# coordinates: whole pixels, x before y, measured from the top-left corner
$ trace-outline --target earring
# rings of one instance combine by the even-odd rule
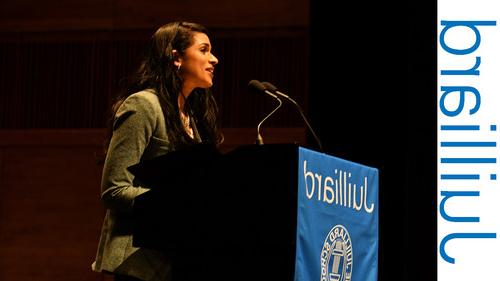
[[[179,71],[181,66],[181,64],[179,64],[177,68],[177,71]]]

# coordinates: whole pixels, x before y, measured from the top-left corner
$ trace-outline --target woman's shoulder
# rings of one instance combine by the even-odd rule
[[[159,104],[159,100],[158,97],[153,89],[146,89],[132,94],[128,97],[127,97],[126,101],[144,102],[153,103]]]
[[[132,115],[136,116],[141,120],[155,120],[163,115],[161,107],[159,100],[157,96],[153,90],[144,90],[132,94],[125,99],[119,106],[115,114],[115,120],[127,118]]]
[[[161,109],[160,103],[157,95],[154,90],[150,89],[145,89],[147,90],[140,91],[132,94],[125,99],[121,107],[128,109],[132,109],[134,111],[144,109],[142,110],[150,111],[152,108],[156,111]]]

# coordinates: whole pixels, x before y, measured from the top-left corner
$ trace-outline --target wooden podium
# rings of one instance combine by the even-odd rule
[[[134,245],[163,251],[172,258],[174,266],[174,280],[293,280],[295,263],[295,249],[297,210],[297,169],[298,146],[293,144],[243,145],[223,155],[207,145],[199,145],[183,150],[176,151],[129,168],[136,178],[152,190],[137,197],[134,204]]]

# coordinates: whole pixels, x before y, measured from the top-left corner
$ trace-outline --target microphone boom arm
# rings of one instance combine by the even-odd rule
[[[284,97],[291,102],[297,107],[300,114],[302,118],[311,132],[317,143],[321,151],[323,151],[323,148],[319,138],[318,137],[314,131],[312,127],[309,123],[303,111],[297,102],[286,95],[283,94],[277,91],[276,93]]]
[[[318,145],[320,150],[323,151],[323,148],[320,140],[309,123],[303,111],[297,102],[291,98],[287,95],[277,90],[275,86],[268,82],[262,82],[262,83],[266,88],[266,90],[274,92],[274,94],[278,95],[285,98],[296,106],[302,118],[315,139]]]
[[[263,123],[266,120],[277,110],[281,107],[282,103],[282,101],[274,94],[268,91],[265,91],[266,93],[274,98],[278,101],[278,106],[273,110],[258,124],[257,129],[257,135],[256,144],[261,145],[263,145],[263,139],[260,133],[260,127]]]

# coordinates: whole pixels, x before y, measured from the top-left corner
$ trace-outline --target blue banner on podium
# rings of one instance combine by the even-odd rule
[[[376,281],[378,268],[378,170],[376,169],[303,148],[299,148],[298,187],[297,241],[296,250],[295,281]]]

